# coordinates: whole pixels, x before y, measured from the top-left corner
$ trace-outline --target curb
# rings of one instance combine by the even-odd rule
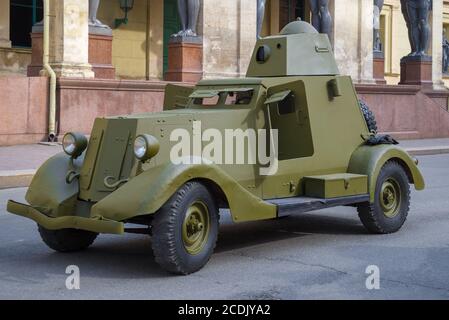
[[[16,170],[12,171],[0,171],[0,189],[16,188],[23,187],[28,187],[36,171],[37,170]]]
[[[413,148],[408,148],[406,149],[409,154],[413,156],[418,156],[433,155],[448,154],[449,152],[449,146],[443,146],[439,147],[433,147]]]
[[[0,171],[0,189],[16,188],[23,187],[28,187],[33,177],[37,170],[30,169],[32,170],[20,170],[4,171]],[[408,153],[413,156],[439,155],[444,154],[449,154],[449,146],[443,146],[439,147],[433,147],[411,148],[406,148]]]

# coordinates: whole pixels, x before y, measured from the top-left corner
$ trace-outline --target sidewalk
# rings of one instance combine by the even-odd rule
[[[36,144],[32,145],[20,145],[16,146],[0,147],[0,189],[20,187],[24,187],[28,186],[37,168],[47,159],[57,153],[62,152],[62,148],[60,144]],[[400,146],[406,149],[413,156],[433,155],[440,154],[449,153],[449,137],[442,139],[405,140],[400,142]]]

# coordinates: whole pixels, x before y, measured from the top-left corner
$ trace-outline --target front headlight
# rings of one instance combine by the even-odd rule
[[[79,133],[68,133],[63,136],[62,144],[64,152],[70,156],[75,159],[79,157],[84,151],[87,147],[88,142],[87,139],[83,134]]]
[[[160,146],[158,141],[153,135],[144,134],[136,137],[134,144],[134,153],[136,158],[141,161],[146,161],[156,156],[159,151]]]

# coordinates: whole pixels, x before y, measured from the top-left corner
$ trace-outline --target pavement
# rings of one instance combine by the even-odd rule
[[[354,208],[347,207],[333,208],[276,220],[237,224],[233,224],[227,212],[222,212],[219,240],[215,253],[205,268],[190,276],[171,276],[160,269],[152,256],[151,239],[142,235],[109,236],[102,234],[88,251],[71,254],[58,254],[47,248],[41,241],[35,224],[31,221],[5,212],[7,198],[23,201],[25,188],[0,190],[0,299],[242,299],[449,299],[449,153],[430,156],[417,156],[428,187],[420,193],[413,190],[409,218],[399,232],[389,235],[372,235],[367,233],[358,218]],[[67,290],[67,266],[78,266],[80,273],[80,290]],[[379,270],[379,289],[368,290],[366,284],[369,275],[365,272],[369,266]]]
[[[62,152],[62,148],[60,144],[56,143],[42,144],[24,145],[0,147],[0,189],[22,187],[28,186],[38,167],[50,157],[57,153]],[[400,145],[408,151],[413,156],[424,155],[449,154],[449,138],[444,138],[440,139],[405,140],[400,141]]]

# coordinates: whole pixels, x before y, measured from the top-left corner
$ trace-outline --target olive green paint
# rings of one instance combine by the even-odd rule
[[[423,190],[425,186],[424,179],[414,161],[408,153],[399,147],[391,145],[380,145],[376,146],[362,146],[355,151],[352,156],[349,164],[348,173],[364,174],[368,176],[369,190],[371,201],[374,201],[376,184],[377,178],[383,165],[389,160],[397,161],[401,164],[409,175],[410,183],[414,184],[416,190]]]
[[[413,159],[401,147],[389,145],[367,146],[363,138],[370,134],[359,106],[358,98],[350,77],[339,75],[327,36],[305,31],[294,26],[285,30],[283,34],[258,40],[246,78],[235,79],[202,80],[195,87],[167,85],[163,112],[100,118],[95,121],[88,147],[84,154],[73,162],[63,153],[51,158],[39,169],[30,186],[26,198],[31,207],[9,202],[8,211],[33,219],[49,228],[79,228],[96,232],[122,233],[123,223],[135,217],[155,214],[182,185],[191,180],[202,180],[230,210],[233,220],[237,222],[277,218],[277,206],[267,200],[311,195],[326,198],[368,194],[373,202],[377,178],[382,167],[389,160],[398,161],[407,171],[417,190],[424,189],[424,180]],[[173,129],[184,129],[192,135],[194,124],[201,121],[201,131],[216,129],[224,136],[228,129],[279,130],[279,159],[277,173],[269,176],[260,175],[260,164],[210,164],[206,161],[199,164],[173,164],[170,160],[170,151],[177,142],[169,140]],[[136,160],[133,153],[133,142],[138,135],[151,135],[159,141],[160,149],[155,157],[143,163]],[[227,99],[230,93],[253,94],[248,103],[230,105]],[[213,106],[205,106],[197,102],[203,97],[217,97],[219,102]],[[68,185],[66,178],[68,172],[80,173],[80,177]],[[264,46],[262,54],[257,50]],[[208,144],[203,141],[202,148]]]
[[[346,172],[341,174],[336,174],[317,176],[304,177],[305,189],[305,195],[310,197],[323,198],[327,199],[339,197],[359,195],[368,193],[368,177],[365,175],[350,174]]]

